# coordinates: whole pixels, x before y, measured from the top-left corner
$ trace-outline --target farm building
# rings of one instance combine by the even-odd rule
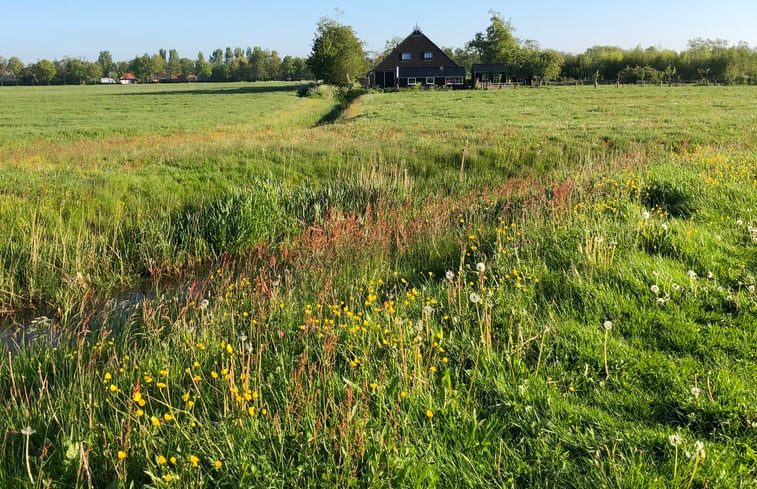
[[[131,73],[125,73],[118,79],[120,80],[120,84],[134,84],[138,81],[136,77]]]
[[[445,53],[417,28],[382,60],[368,75],[369,85],[376,88],[399,87],[410,87],[420,83],[423,87],[444,86],[459,88],[464,87],[466,72],[465,68],[458,65]]]

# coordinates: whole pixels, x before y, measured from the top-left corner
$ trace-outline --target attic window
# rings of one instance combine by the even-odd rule
[[[406,61],[412,60],[411,59],[411,54],[406,52],[402,52],[404,53],[401,53],[401,60]]]
[[[433,53],[431,52],[424,52],[423,59],[426,60],[432,60],[433,58]]]

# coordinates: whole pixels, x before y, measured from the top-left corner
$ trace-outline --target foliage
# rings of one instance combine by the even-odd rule
[[[352,28],[348,26],[342,25],[332,19],[322,18],[318,25],[310,56],[307,60],[307,65],[317,79],[329,84],[342,85],[352,85],[364,73],[367,67],[365,54],[362,43],[356,36]]]

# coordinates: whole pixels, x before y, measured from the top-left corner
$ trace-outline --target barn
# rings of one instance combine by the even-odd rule
[[[419,84],[424,87],[443,87],[460,88],[464,87],[466,72],[465,68],[458,65],[443,51],[417,28],[370,71],[368,75],[369,85],[374,88],[411,87]]]

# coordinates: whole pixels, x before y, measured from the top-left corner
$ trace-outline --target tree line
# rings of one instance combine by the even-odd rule
[[[67,57],[62,60],[41,60],[26,65],[17,57],[5,58],[0,55],[0,84],[68,84],[97,82],[103,77],[116,79],[125,73],[131,73],[140,81],[244,81],[317,79],[336,84],[353,84],[403,40],[397,37],[387,41],[384,51],[367,53],[351,27],[340,24],[332,19],[324,18],[318,24],[310,55],[307,59],[289,56],[281,58],[277,52],[259,47],[215,49],[207,59],[201,51],[194,60],[180,56],[175,49],[135,57],[131,60],[115,62],[108,51],[101,51],[96,62]],[[577,82],[664,83],[694,82],[703,83],[754,84],[757,80],[757,49],[743,43],[733,46],[723,39],[692,39],[683,52],[653,47],[628,49],[609,46],[594,46],[579,55],[541,48],[537,41],[514,37],[515,28],[497,12],[491,12],[490,24],[485,31],[477,33],[463,48],[442,48],[450,57],[469,72],[474,63],[500,63],[506,65],[506,76],[509,81],[539,85],[547,81]]]
[[[28,64],[14,56],[7,59],[0,55],[0,84],[81,84],[98,82],[103,78],[119,79],[123,74],[130,73],[142,82],[179,81],[251,81],[312,79],[313,75],[303,58],[290,56],[280,57],[277,51],[265,49],[257,47],[216,49],[207,57],[200,51],[195,59],[180,57],[176,49],[162,49],[151,55],[147,53],[127,61],[115,61],[109,51],[100,51],[97,61],[92,62],[82,59],[69,57],[52,61],[44,59]]]

